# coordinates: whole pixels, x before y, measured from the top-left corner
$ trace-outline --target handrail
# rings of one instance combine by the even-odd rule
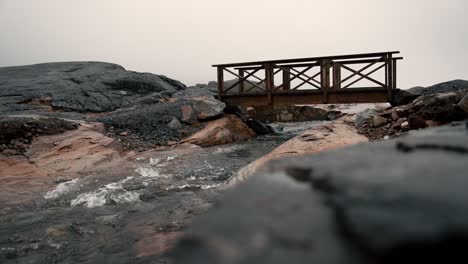
[[[233,67],[250,66],[266,64],[274,63],[274,64],[302,62],[315,61],[327,59],[332,60],[340,60],[353,59],[371,57],[376,57],[383,56],[389,54],[397,54],[401,51],[391,51],[389,52],[366,53],[358,54],[347,55],[327,56],[318,57],[302,58],[291,59],[275,60],[270,60],[250,62],[233,63],[221,64],[216,64],[211,67]]]

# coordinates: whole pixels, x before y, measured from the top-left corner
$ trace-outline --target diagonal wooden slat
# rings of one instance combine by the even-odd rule
[[[225,68],[224,70],[235,76],[239,78],[239,80],[235,83],[226,89],[224,90],[224,94],[225,93],[232,89],[241,82],[244,81],[258,87],[259,88],[264,90],[263,88],[253,83],[246,78],[248,78],[260,70],[260,69],[255,70],[251,73],[250,73],[246,76],[245,77],[241,77],[241,76],[235,73],[230,70]]]
[[[381,57],[375,60],[371,63],[357,71],[353,70],[353,74],[342,80],[338,83],[342,84],[347,81],[349,80],[360,73],[361,73],[374,65],[379,62],[383,59],[385,58]]]
[[[382,64],[382,65],[370,72],[364,75],[365,74],[360,73],[356,73],[357,72],[353,69],[344,65],[342,65],[343,68],[348,70],[352,72],[354,72],[361,77],[353,82],[352,82],[344,87],[342,88],[348,88],[354,84],[362,80],[362,79],[366,79],[379,85],[383,87],[386,85],[370,77],[369,76],[384,67],[385,67],[385,64]]]
[[[298,74],[299,74],[299,71],[295,70],[297,69],[292,68],[291,70]],[[320,85],[320,81],[318,81],[314,79],[311,80],[315,82],[319,85]],[[321,74],[319,73],[317,74],[316,74],[314,78],[318,76],[319,75]],[[301,74],[307,77],[310,77],[304,74]]]
[[[301,87],[307,83],[311,84],[311,85],[320,90],[322,88],[314,84],[309,82],[311,80],[316,77],[320,75],[320,71],[319,73],[317,73],[313,76],[309,77],[309,79],[305,80],[303,80],[303,82],[290,90],[296,90]]]
[[[307,67],[299,73],[302,74],[303,74],[314,67],[315,66],[309,66]],[[294,76],[294,77],[290,79],[290,83],[291,82],[299,77],[297,76],[299,75],[292,74],[292,73],[290,74]],[[281,89],[284,85],[285,84],[282,84],[275,89]],[[285,69],[283,68],[280,66],[279,65],[280,69]]]

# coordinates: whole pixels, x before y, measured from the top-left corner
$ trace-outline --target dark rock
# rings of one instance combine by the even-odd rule
[[[178,119],[174,117],[173,118],[169,123],[168,126],[173,129],[177,129],[175,130],[182,128],[182,126]]]
[[[189,124],[194,124],[198,122],[197,116],[192,106],[190,105],[183,105],[182,107],[181,105],[182,119],[181,117],[182,122]]]
[[[422,117],[415,115],[417,116],[414,116],[410,117],[408,121],[411,128],[412,129],[420,129],[428,127],[428,126],[425,119],[421,118]]]
[[[407,92],[418,95],[432,95],[440,93],[456,92],[468,89],[468,81],[464,80],[452,80],[454,81],[450,81],[442,83],[427,87],[417,87],[406,90]]]
[[[371,109],[367,109],[365,110],[360,112],[356,114],[355,120],[355,124],[360,127],[361,126],[371,118],[374,118],[372,117],[376,115],[379,113],[375,110]]]
[[[388,121],[388,119],[377,115],[375,116],[374,116],[372,120],[373,127],[380,127],[386,125]]]
[[[391,102],[392,106],[396,106],[405,105],[410,103],[420,96],[420,95],[412,93],[406,90],[397,90],[394,95]]]
[[[468,113],[468,92],[460,101],[457,106],[466,113]]]
[[[216,118],[222,115],[223,111],[226,106],[225,104],[213,98],[209,97],[204,97],[200,98],[192,99],[193,101],[193,108],[195,111],[199,120],[207,120]]]
[[[0,144],[5,145],[13,144],[15,148],[20,148],[24,149],[25,139],[29,139],[36,136],[45,135],[52,135],[61,133],[67,130],[72,130],[77,128],[79,124],[62,119],[39,116],[0,116]],[[31,142],[28,140],[26,144]]]
[[[184,84],[161,75],[127,71],[119,65],[100,62],[64,62],[62,63],[52,63],[15,67],[0,68],[0,112],[5,113],[29,110],[40,111],[107,112],[120,108],[139,104],[148,100],[154,102],[161,98],[168,97],[180,90],[186,89]]]
[[[185,137],[181,132],[183,130],[190,134],[197,132],[200,129],[179,122],[181,129],[174,129],[169,125],[174,118],[181,119],[182,117],[181,106],[187,105],[187,101],[176,101],[145,106],[144,108],[139,108],[117,111],[106,116],[100,117],[96,120],[105,124],[110,135],[120,140],[123,144],[125,149],[133,149],[144,150],[173,141],[177,141]],[[121,132],[128,132],[127,136],[121,136]]]
[[[215,208],[206,215],[195,220],[188,236],[173,250],[171,255],[175,263],[402,263],[443,263],[450,259],[463,259],[468,241],[468,194],[465,187],[468,183],[467,172],[468,137],[465,122],[446,126],[418,131],[400,139],[361,145],[339,150],[300,157],[288,158],[270,163],[264,173],[257,175],[224,196]]]

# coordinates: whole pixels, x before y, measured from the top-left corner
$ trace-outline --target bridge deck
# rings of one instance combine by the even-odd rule
[[[212,65],[218,69],[218,98],[230,105],[241,105],[245,106],[268,105],[313,104],[328,103],[367,103],[388,102],[392,100],[394,92],[397,88],[397,62],[402,57],[393,57],[398,51],[320,57],[235,63]],[[233,81],[226,82],[225,72],[235,77]],[[380,78],[374,76],[380,73]],[[362,83],[367,82],[367,87]]]

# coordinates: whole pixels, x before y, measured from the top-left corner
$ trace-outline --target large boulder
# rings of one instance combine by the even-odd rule
[[[200,98],[195,98],[191,99],[193,102],[193,108],[195,111],[199,120],[207,120],[219,117],[223,114],[223,111],[226,106],[224,103],[217,100],[211,97],[198,97]]]
[[[349,148],[271,162],[266,171],[253,177],[224,196],[208,214],[195,219],[189,233],[171,253],[174,263],[380,263],[443,263],[451,259],[464,259],[468,237],[468,208],[466,187],[468,183],[467,170],[468,136],[466,124],[462,123],[415,132],[402,139],[354,146]]]
[[[60,63],[49,63],[25,66],[0,68],[0,112],[4,113],[29,110],[40,111],[105,112],[113,111],[119,108],[141,104],[151,104],[170,96],[180,90],[186,89],[184,84],[164,76],[147,73],[139,73],[125,70],[122,66],[114,64],[101,62],[62,62]]]
[[[181,143],[188,143],[204,147],[227,144],[240,140],[251,138],[255,136],[255,132],[246,125],[241,119],[234,115],[227,115],[224,117],[216,120],[210,121],[206,124],[205,128],[191,136],[181,141]]]

